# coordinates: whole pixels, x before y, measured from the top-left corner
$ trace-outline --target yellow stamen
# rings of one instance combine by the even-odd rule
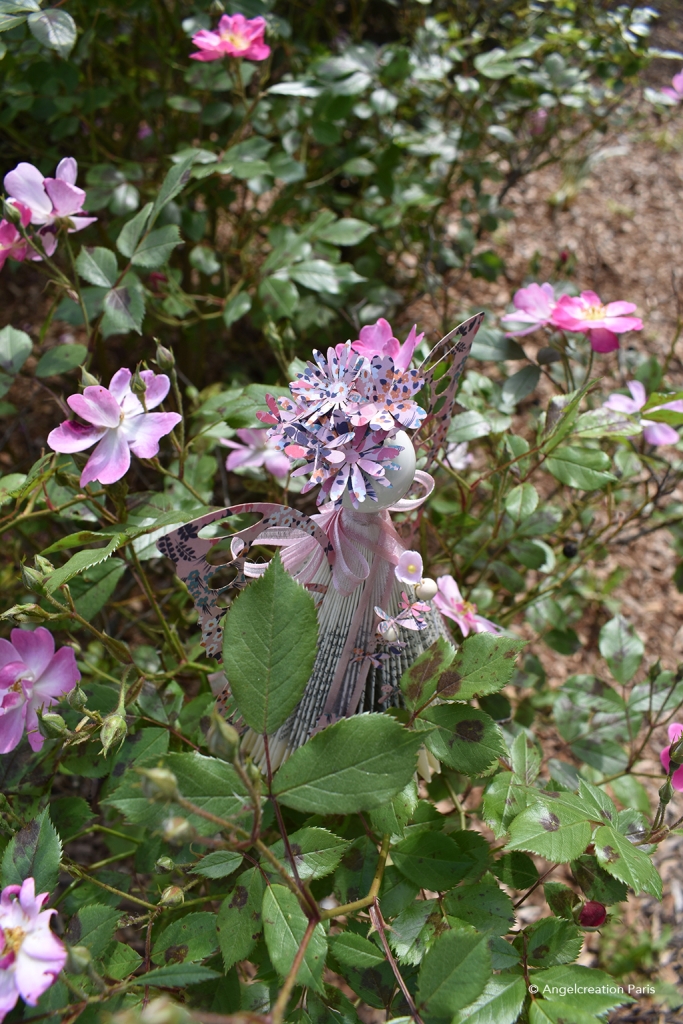
[[[25,936],[24,930],[19,927],[13,928],[4,928],[5,947],[2,951],[3,956],[10,952],[17,954],[22,944]]]

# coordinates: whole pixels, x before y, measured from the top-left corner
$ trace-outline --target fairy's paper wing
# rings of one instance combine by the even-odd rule
[[[422,470],[429,472],[440,449],[445,447],[459,381],[473,342],[485,315],[482,311],[455,328],[439,341],[420,366],[419,371],[425,381],[425,387],[429,389],[429,400],[426,419],[414,439],[414,445],[419,458],[427,458]]]

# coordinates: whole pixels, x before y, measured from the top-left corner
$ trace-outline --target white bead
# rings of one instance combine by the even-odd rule
[[[424,578],[417,586],[415,590],[416,596],[420,601],[431,601],[436,595],[438,591],[438,586],[435,580],[428,578]]]
[[[398,635],[396,629],[391,625],[382,635],[382,639],[387,642],[392,643],[398,640]]]
[[[401,430],[392,437],[386,439],[382,447],[401,447],[402,451],[391,460],[399,466],[397,470],[386,469],[386,477],[391,483],[391,487],[385,487],[380,484],[373,482],[373,486],[377,496],[377,501],[367,497],[359,503],[356,510],[365,513],[376,513],[398,502],[408,491],[414,479],[416,466],[416,454],[411,440],[407,433]],[[344,493],[342,501],[343,508],[354,509],[348,489]]]

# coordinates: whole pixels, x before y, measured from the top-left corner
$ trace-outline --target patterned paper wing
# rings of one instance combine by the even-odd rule
[[[433,464],[440,449],[445,447],[459,380],[476,334],[485,316],[482,311],[456,327],[440,340],[420,366],[419,371],[425,380],[425,386],[429,388],[430,398],[427,410],[428,414],[414,441],[418,458],[426,456],[426,463],[422,468],[428,472]]]

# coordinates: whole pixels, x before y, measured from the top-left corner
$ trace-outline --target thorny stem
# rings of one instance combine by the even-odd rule
[[[375,898],[369,912],[372,923],[379,935],[388,961],[409,1008],[412,1017],[416,1024],[423,1024],[422,1020],[391,951],[387,940],[384,923],[377,899]]]
[[[318,922],[310,919],[300,945],[294,958],[289,972],[279,993],[270,1015],[270,1024],[282,1024],[290,996],[296,982],[297,974],[305,956],[306,950]]]
[[[321,921],[323,921],[351,913],[369,906],[375,902],[380,889],[390,845],[390,835],[384,835],[382,841],[377,868],[367,896],[356,901],[327,910],[322,910],[320,914]]]
[[[154,612],[169,645],[179,659],[181,663],[185,661],[185,651],[177,635],[171,631],[158,603],[132,542],[128,546],[136,572],[135,574],[141,585]]]

